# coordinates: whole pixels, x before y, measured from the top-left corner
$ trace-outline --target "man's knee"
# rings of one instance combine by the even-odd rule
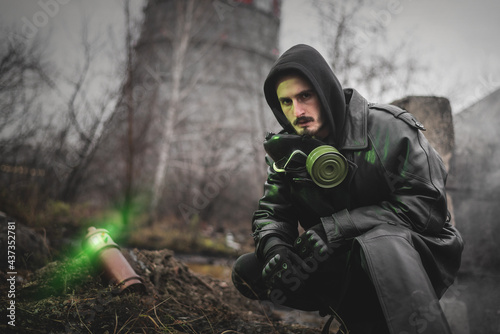
[[[379,238],[392,237],[394,238],[388,240],[396,241],[400,241],[405,240],[409,243],[411,243],[411,232],[407,228],[388,224],[382,224],[355,238],[362,243],[365,242],[377,242],[377,240],[381,240],[383,242],[388,242]]]
[[[255,253],[248,253],[239,257],[235,262],[232,272],[232,280],[234,285],[239,292],[246,297],[252,299],[266,299],[267,295],[266,290],[261,277],[262,265],[261,261],[256,257]]]

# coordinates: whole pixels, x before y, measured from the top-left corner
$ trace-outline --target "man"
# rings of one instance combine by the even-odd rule
[[[424,127],[407,112],[394,106],[370,104],[354,89],[343,89],[323,57],[314,49],[305,45],[297,45],[285,52],[272,67],[264,85],[265,98],[283,129],[279,134],[269,134],[264,144],[267,153],[268,175],[264,194],[254,215],[252,229],[256,247],[254,253],[242,255],[233,267],[233,281],[238,290],[249,298],[265,300],[298,309],[336,315],[342,326],[341,332],[360,333],[451,333],[438,300],[453,282],[459,268],[463,242],[457,230],[449,224],[445,190],[446,171],[441,159],[422,134]],[[298,223],[306,231],[299,236]]]

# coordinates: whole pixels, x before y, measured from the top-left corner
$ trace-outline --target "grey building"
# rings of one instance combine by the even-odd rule
[[[123,91],[123,97],[106,144],[98,155],[99,165],[116,175],[115,181],[107,185],[108,192],[118,194],[126,188],[127,177],[132,178],[134,192],[145,194],[157,200],[161,213],[179,215],[179,203],[190,213],[209,217],[216,211],[222,214],[236,214],[233,203],[239,195],[238,203],[254,204],[260,193],[265,171],[263,150],[261,146],[265,133],[278,127],[271,114],[267,110],[261,87],[269,69],[277,56],[280,2],[275,0],[241,1],[206,0],[200,1],[172,0],[149,0],[144,9],[144,19],[138,41],[134,48],[132,67]],[[103,162],[112,153],[115,158],[111,164]]]

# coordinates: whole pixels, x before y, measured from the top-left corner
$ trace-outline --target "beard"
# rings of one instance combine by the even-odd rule
[[[307,116],[303,116],[298,118],[293,122],[294,127],[295,125],[296,127],[296,132],[301,135],[305,135],[314,136],[317,132],[320,129],[312,129],[308,127],[303,128],[299,126],[302,123],[315,122],[315,118]]]
[[[313,137],[317,137],[319,139],[323,139],[327,137],[329,132],[331,132],[327,130],[329,129],[328,125],[324,123],[322,124],[315,120],[314,118],[306,116],[298,118],[293,122],[294,125],[299,127],[295,127],[296,132],[300,135],[305,135]],[[300,127],[300,123],[305,123],[307,122],[311,122],[315,125],[319,125],[319,127],[306,127],[304,128]]]

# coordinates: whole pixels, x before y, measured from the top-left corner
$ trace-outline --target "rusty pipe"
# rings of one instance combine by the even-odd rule
[[[138,276],[120,251],[120,247],[113,241],[106,229],[98,229],[90,226],[82,244],[93,263],[101,270],[101,274],[108,284],[112,285],[118,288],[120,293],[127,292],[135,292],[144,293],[146,290],[142,278]]]

